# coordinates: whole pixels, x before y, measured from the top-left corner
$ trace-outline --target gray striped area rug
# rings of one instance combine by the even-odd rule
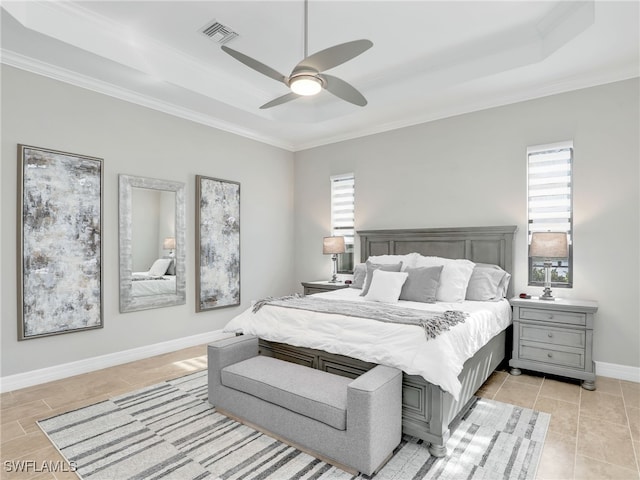
[[[248,480],[311,479],[349,479],[353,476],[218,413],[207,401],[207,377],[204,371],[146,388],[38,422],[41,428],[82,479],[244,479]],[[405,435],[390,461],[375,475],[376,479],[402,480],[407,479],[534,479],[550,418],[548,414],[480,398],[474,407],[453,433],[447,445],[449,456],[439,459],[431,456],[422,441]]]

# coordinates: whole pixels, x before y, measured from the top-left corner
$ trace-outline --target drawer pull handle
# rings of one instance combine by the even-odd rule
[[[553,338],[553,333],[549,332],[548,334],[548,338]]]
[[[547,354],[548,358],[553,358],[553,357],[552,353],[549,353]]]

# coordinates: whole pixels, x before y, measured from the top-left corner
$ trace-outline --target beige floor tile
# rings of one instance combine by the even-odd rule
[[[540,395],[545,397],[552,398],[575,404],[579,404],[580,400],[581,388],[578,384],[556,380],[556,379],[545,378],[540,391]]]
[[[67,378],[29,387],[12,392],[15,400],[21,403],[25,403],[45,398],[49,396],[55,395],[65,390],[70,380],[71,379]]]
[[[53,409],[57,409],[65,405],[84,399],[94,398],[98,396],[107,395],[112,392],[130,388],[129,384],[119,379],[101,379],[88,377],[81,380],[74,378],[71,382],[69,388],[58,392],[54,395],[44,397],[44,401]]]
[[[22,457],[38,450],[51,446],[51,444],[47,437],[40,431],[24,435],[2,443],[1,446],[1,455],[3,461]]]
[[[534,409],[540,411],[548,413],[552,415],[548,431],[567,436],[575,439],[577,435],[579,410],[579,405],[552,398],[539,396],[534,406]]]
[[[621,387],[626,407],[627,406],[631,406],[636,408],[640,408],[640,384],[632,382],[621,381]]]
[[[548,432],[535,479],[542,480],[574,479],[574,463],[576,452],[576,438],[556,433]]]
[[[603,393],[607,393],[611,395],[622,396],[622,392],[620,384],[620,380],[608,377],[596,376],[596,388],[598,392]]]
[[[496,371],[485,381],[481,388],[485,394],[485,398],[492,398],[503,384],[509,375],[508,373],[500,371]]]
[[[533,408],[538,396],[539,388],[525,383],[511,382],[508,379],[499,389],[494,398],[495,400],[520,406],[527,408]]]
[[[627,409],[627,414],[629,422],[629,425],[632,437],[634,441],[640,441],[640,408],[631,407],[627,406],[626,411]]]
[[[2,410],[2,422],[5,423],[21,419],[22,418],[31,416],[51,411],[51,408],[42,400],[37,400]]]
[[[618,466],[580,455],[576,455],[575,480],[631,480],[640,478],[637,470],[628,469]]]
[[[506,378],[505,383],[515,383],[522,384],[539,387],[542,385],[544,378],[543,376],[536,375],[535,372],[527,373],[523,373],[520,375],[510,375]]]
[[[18,421],[13,421],[11,422],[3,423],[0,429],[0,441],[3,442],[22,436],[26,434],[25,430],[23,429]]]
[[[606,422],[581,415],[579,420],[578,433],[578,441],[577,454],[632,470],[637,470],[635,454],[629,430],[627,426]]]
[[[19,403],[13,397],[13,392],[5,392],[0,394],[0,411],[6,408],[10,408],[18,405]]]
[[[584,390],[581,395],[580,412],[581,416],[587,416],[605,421],[627,426],[627,417],[622,397],[594,391],[588,391]]]

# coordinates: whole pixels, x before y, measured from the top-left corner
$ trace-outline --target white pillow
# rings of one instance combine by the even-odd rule
[[[420,256],[416,262],[418,267],[443,265],[443,267],[436,296],[436,301],[447,302],[461,302],[465,300],[467,287],[475,266],[475,263],[465,259],[449,259],[441,257],[426,256]]]
[[[391,272],[380,270],[374,270],[372,274],[372,280],[368,292],[364,297],[365,300],[387,303],[397,303],[403,286],[408,276],[407,272]]]
[[[402,262],[402,272],[408,268],[414,268],[415,262],[420,255],[417,253],[410,253],[403,255],[386,255],[370,256],[367,260],[375,264],[396,264]]]
[[[153,264],[147,273],[152,276],[164,276],[172,261],[171,259],[157,259]]]

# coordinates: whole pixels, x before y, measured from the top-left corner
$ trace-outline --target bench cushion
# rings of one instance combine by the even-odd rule
[[[347,385],[353,381],[352,379],[265,356],[256,356],[224,368],[221,373],[222,384],[228,387],[260,398],[271,403],[279,405],[287,409],[314,419],[340,430],[346,430]]]

